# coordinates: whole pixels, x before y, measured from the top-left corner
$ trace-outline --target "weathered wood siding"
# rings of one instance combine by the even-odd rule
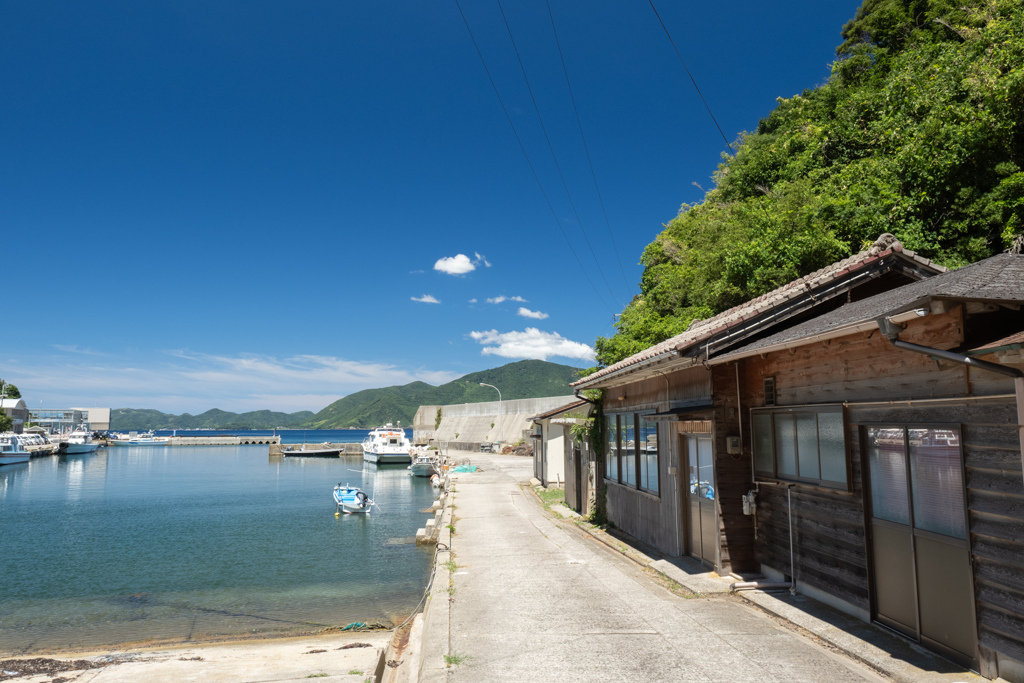
[[[605,479],[607,512],[609,521],[628,534],[664,553],[675,556],[682,554],[685,550],[682,544],[681,495],[677,476],[669,474],[669,467],[679,468],[680,458],[677,431],[672,422],[660,422],[658,426],[659,460],[659,493],[655,495]],[[674,403],[711,397],[711,372],[702,366],[698,366],[607,390],[604,407],[606,415],[640,412],[651,409],[666,410]],[[701,419],[710,419],[710,411],[706,412]]]
[[[749,445],[744,447],[741,454],[728,454],[726,440],[728,436],[740,436],[740,409],[738,403],[735,365],[715,367],[713,375],[714,400],[713,417],[714,430],[712,434],[714,451],[716,496],[719,514],[719,521],[721,573],[753,571],[757,569],[754,546],[753,517],[742,513],[742,496],[753,487],[753,480]]]
[[[876,331],[849,336],[772,353],[743,361],[741,367],[744,419],[744,442],[748,471],[751,442],[749,408],[764,406],[763,379],[775,377],[776,404],[780,406],[956,396],[964,393],[965,385],[962,365],[947,362],[939,363],[924,355],[897,350]],[[863,420],[853,407],[846,408],[846,438],[849,459],[848,492],[796,483],[792,488],[793,536],[796,579],[836,596],[865,611],[870,610],[867,544],[865,525],[859,422]],[[789,511],[786,488],[761,485],[758,499],[756,553],[758,562],[790,575]],[[923,317],[919,323],[912,323],[900,338],[938,348],[951,349],[964,339],[960,307],[947,314]]]
[[[876,332],[858,334],[740,361],[745,453],[749,459],[750,437],[749,408],[764,405],[763,378],[775,377],[778,406],[845,402],[848,453],[851,465],[848,492],[796,484],[792,490],[795,568],[796,580],[828,592],[864,610],[872,609],[861,441],[863,425],[885,423],[895,425],[932,424],[959,424],[961,432],[978,630],[983,662],[991,659],[985,648],[1024,662],[1024,483],[1016,410],[1010,378],[895,348]],[[756,560],[786,574],[790,573],[788,510],[785,487],[761,486],[757,509]],[[959,308],[947,314],[929,316],[909,324],[901,339],[937,348],[953,348],[962,343],[964,322]],[[729,407],[723,403],[716,420],[726,419]],[[716,372],[716,399],[720,387]],[[936,398],[955,400],[927,401]]]

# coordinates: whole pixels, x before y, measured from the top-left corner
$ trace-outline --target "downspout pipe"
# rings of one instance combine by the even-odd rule
[[[897,348],[936,357],[1010,377],[1014,379],[1017,413],[1017,428],[1021,452],[1022,466],[1024,466],[1024,372],[1018,369],[974,358],[953,352],[928,347],[899,340],[898,337],[904,326],[894,322],[889,317],[880,317],[876,321],[880,331]]]

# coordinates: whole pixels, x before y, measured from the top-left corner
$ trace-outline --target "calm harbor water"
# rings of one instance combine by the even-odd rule
[[[299,458],[269,459],[267,446],[169,447],[111,447],[92,454],[44,458],[0,469],[0,654],[111,646],[130,642],[187,641],[214,637],[301,633],[358,621],[391,623],[408,615],[420,599],[428,576],[431,553],[411,541],[434,497],[427,479],[411,477],[404,466],[374,466],[357,457],[337,459]],[[368,515],[334,516],[333,485],[340,482],[359,486],[372,494],[382,510]],[[318,431],[315,442],[328,440]]]

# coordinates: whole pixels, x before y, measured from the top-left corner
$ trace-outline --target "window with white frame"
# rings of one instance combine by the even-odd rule
[[[848,464],[845,437],[843,407],[838,406],[825,406],[760,409],[751,411],[755,471],[758,476],[794,481],[831,488],[848,489]]]

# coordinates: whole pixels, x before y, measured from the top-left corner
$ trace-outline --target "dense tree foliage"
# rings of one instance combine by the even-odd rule
[[[2,384],[2,391],[0,391],[0,397],[7,398],[22,398],[20,391],[17,386],[13,384],[5,383],[0,378],[0,384]]]
[[[184,430],[197,429],[224,429],[229,430],[260,429],[272,429],[278,427],[295,428],[303,424],[313,416],[312,411],[301,411],[294,413],[287,413],[265,410],[253,411],[239,414],[217,409],[212,409],[198,415],[186,413],[179,415],[168,414],[152,409],[114,409],[111,414],[111,430],[180,429]]]
[[[1021,249],[1024,222],[1024,4],[1019,0],[866,0],[844,29],[830,79],[824,85],[779,102],[753,133],[743,135],[714,175],[715,185],[698,205],[685,205],[643,254],[641,292],[623,311],[615,337],[597,339],[598,362],[608,365],[685,330],[693,320],[713,315],[862,249],[885,231],[895,234],[907,247],[953,268],[1011,248]]]

